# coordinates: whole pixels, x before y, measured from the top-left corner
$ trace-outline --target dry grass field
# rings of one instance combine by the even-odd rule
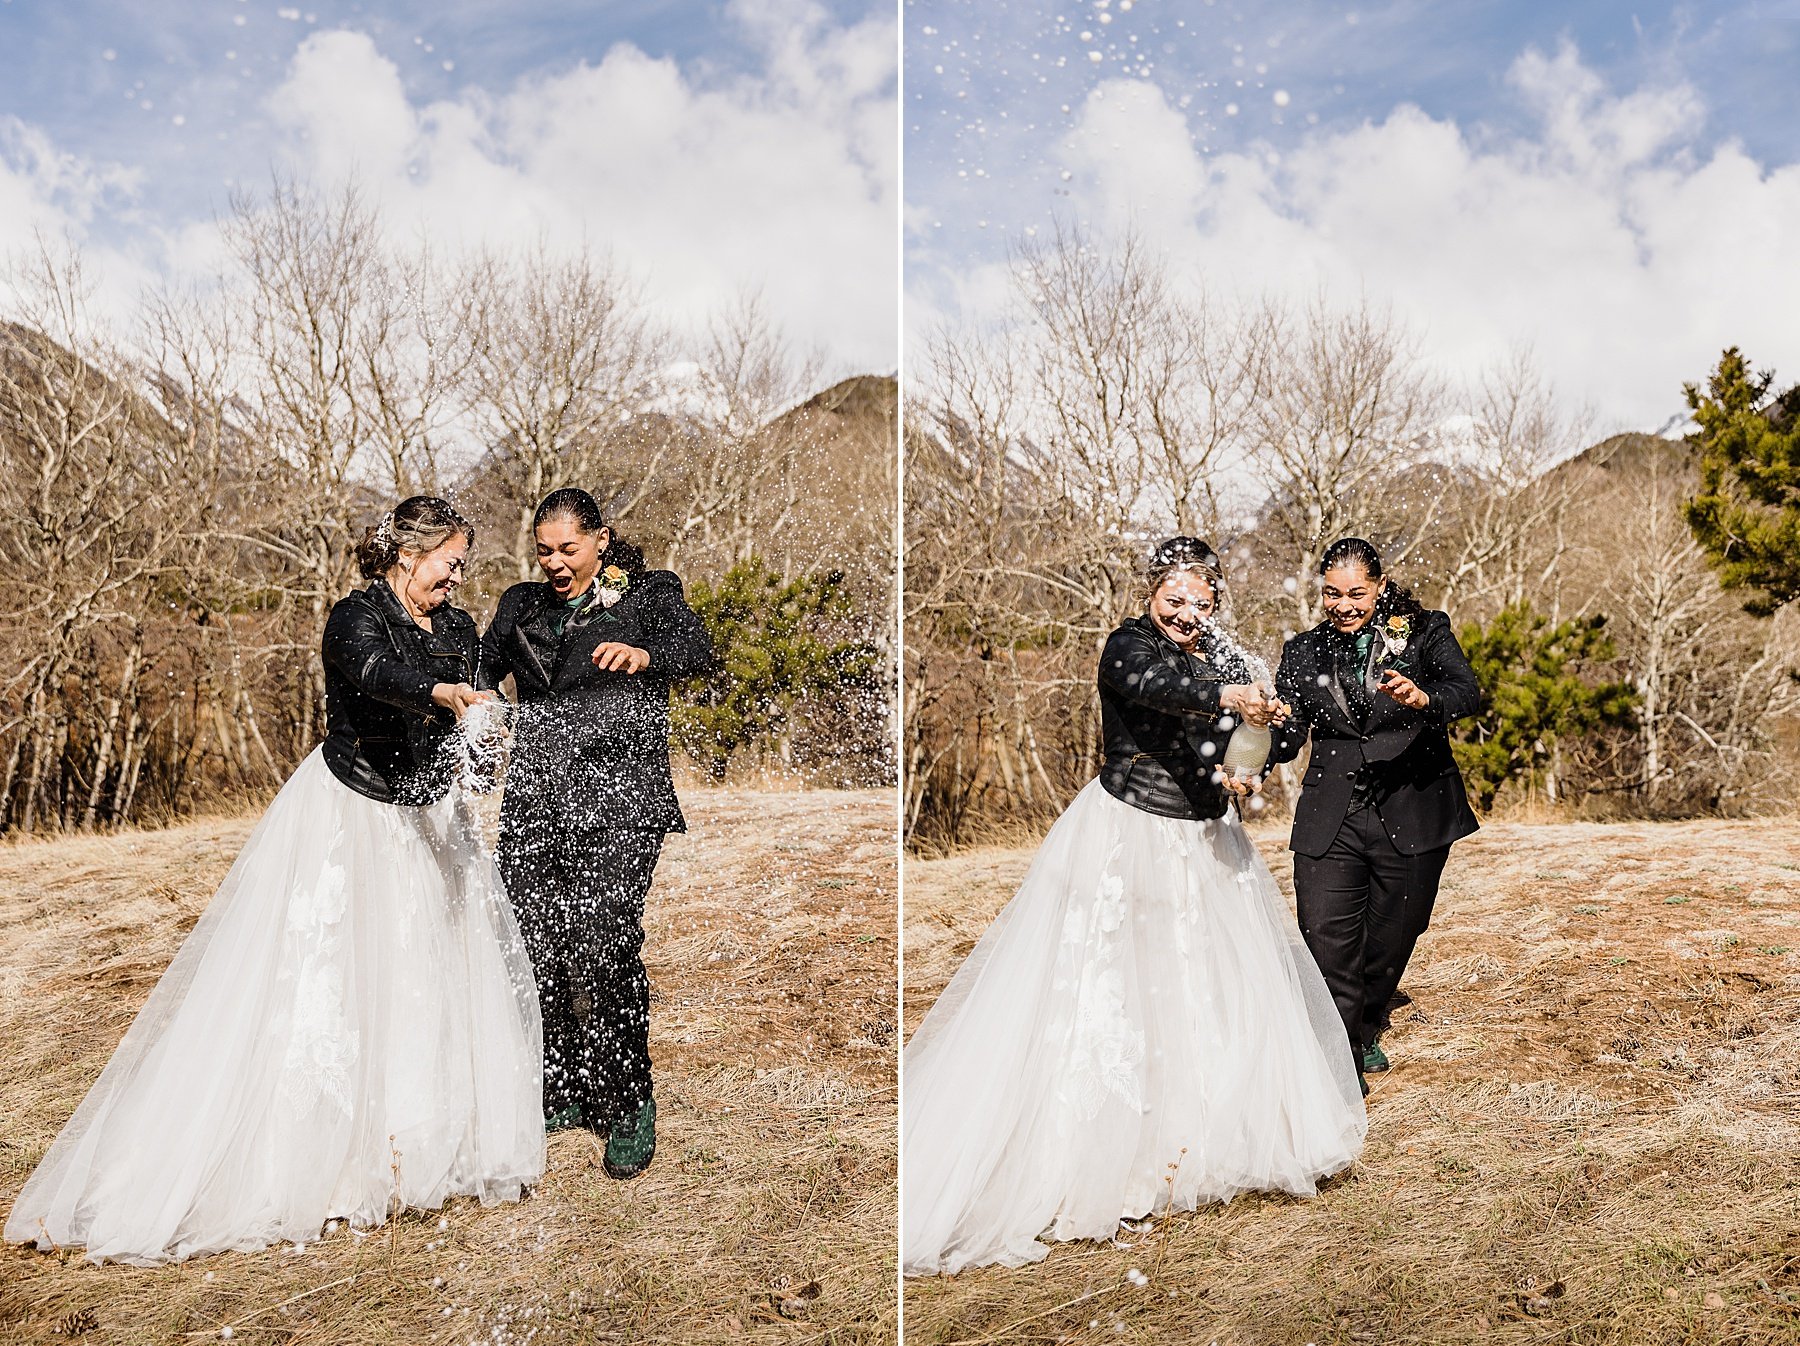
[[[151,1343],[229,1339],[257,1343],[587,1343],[640,1342],[877,1343],[895,1340],[894,813],[892,792],[688,791],[689,835],[670,838],[648,906],[646,955],[653,981],[652,1038],[659,1106],[659,1155],[644,1177],[620,1184],[603,1175],[598,1141],[583,1131],[553,1136],[546,1179],[522,1204],[485,1209],[467,1200],[360,1235],[341,1229],[311,1244],[152,1269],[103,1266],[11,1246],[0,1251],[0,1341]],[[250,816],[147,832],[0,845],[0,1202],[7,1205],[103,1063],[249,832]]]
[[[1384,1041],[1395,1068],[1372,1079],[1370,1139],[1360,1162],[1314,1199],[1251,1198],[1165,1220],[1106,1245],[1062,1244],[1034,1269],[983,1269],[905,1284],[908,1343],[1117,1342],[1222,1343],[1800,1343],[1800,834],[1786,821],[1636,825],[1493,825],[1455,849],[1434,923],[1403,987],[1413,997]],[[1023,874],[1031,851],[1007,848],[907,864],[905,1017],[909,1032]],[[1292,894],[1284,832],[1258,833],[1265,859]]]

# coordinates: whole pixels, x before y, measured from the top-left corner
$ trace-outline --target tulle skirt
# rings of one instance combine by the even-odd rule
[[[337,781],[315,750],[280,791],[97,1081],[26,1184],[3,1229],[6,1240],[86,1248],[88,1258],[145,1264],[314,1237],[333,1216],[370,1227],[401,1206],[433,1208],[462,1193],[490,1203],[514,1199],[543,1172],[540,1030],[533,974],[496,869],[457,793],[428,808],[392,806],[364,798]]]
[[[1044,1257],[1048,1239],[1112,1238],[1121,1219],[1224,1200],[1250,1189],[1312,1195],[1320,1178],[1346,1168],[1360,1152],[1367,1124],[1342,1021],[1269,871],[1235,817],[1203,822],[1158,817],[1117,801],[1095,781],[1087,786],[1052,828],[1017,893],[976,945],[910,1041],[904,1056],[903,1264],[908,1274],[950,1273],[983,1263],[1023,1264]]]

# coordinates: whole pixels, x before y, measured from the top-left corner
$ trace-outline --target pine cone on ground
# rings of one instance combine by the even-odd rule
[[[93,1309],[80,1309],[72,1312],[59,1319],[51,1330],[54,1335],[73,1337],[97,1330],[99,1326],[99,1321]]]

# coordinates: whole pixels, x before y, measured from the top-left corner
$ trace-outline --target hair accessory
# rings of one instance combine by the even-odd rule
[[[396,539],[393,527],[395,519],[394,513],[390,511],[383,515],[375,530],[374,537],[377,542],[385,544],[394,544]]]
[[[1203,570],[1216,573],[1220,568],[1219,558],[1210,546],[1200,539],[1183,534],[1162,540],[1153,550],[1148,561],[1148,568],[1151,572],[1181,570]]]

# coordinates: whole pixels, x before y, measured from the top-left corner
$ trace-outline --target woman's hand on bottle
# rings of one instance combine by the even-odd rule
[[[1263,787],[1264,779],[1260,774],[1242,777],[1221,770],[1215,772],[1215,779],[1231,794],[1241,799],[1246,799],[1260,792]]]
[[[1270,699],[1264,695],[1264,688],[1259,684],[1231,684],[1223,688],[1220,699],[1221,708],[1258,727],[1268,727],[1275,719],[1279,702]]]
[[[636,674],[645,670],[650,665],[650,655],[646,650],[620,642],[605,642],[595,647],[592,658],[595,667],[601,670]]]
[[[452,684],[439,682],[432,689],[432,700],[436,705],[452,711],[460,721],[470,707],[492,700],[489,693],[479,691],[465,683]]]

